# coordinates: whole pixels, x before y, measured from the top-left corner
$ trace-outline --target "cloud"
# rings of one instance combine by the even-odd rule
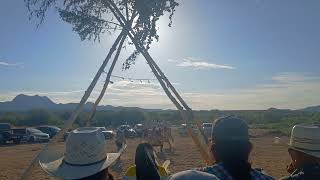
[[[194,109],[266,109],[271,107],[288,109],[298,109],[314,105],[320,105],[320,76],[312,74],[308,74],[291,72],[277,74],[271,77],[269,83],[259,84],[253,87],[232,89],[206,93],[198,93],[184,94],[184,96]]]
[[[23,63],[9,63],[4,61],[0,61],[0,68],[1,66],[10,67],[22,67]]]
[[[190,107],[197,110],[202,109],[267,109],[271,107],[297,109],[312,105],[320,105],[320,76],[310,74],[296,73],[289,73],[279,73],[269,78],[269,83],[259,84],[255,86],[246,88],[238,88],[218,91],[192,92],[182,92],[181,95],[186,101]],[[115,83],[102,103],[130,106],[138,106],[148,108],[175,108],[158,83],[144,84],[133,82],[127,82],[124,81]]]
[[[320,80],[320,78],[319,76],[311,75],[313,74],[304,73],[286,72],[282,72],[284,73],[280,73],[272,77],[272,81],[273,80],[280,83],[295,83],[311,81]]]
[[[178,60],[174,59],[169,59],[166,61],[171,62],[178,62]]]
[[[320,75],[302,73],[288,72],[276,74],[270,78],[268,82],[254,86],[245,88],[239,88],[198,92],[191,92],[186,91],[182,92],[178,90],[191,108],[196,110],[203,109],[267,109],[271,107],[297,109],[314,105],[320,105]],[[171,108],[176,109],[157,82],[144,82],[120,80],[110,85],[100,104],[108,104],[118,106],[136,106],[146,108],[161,108],[166,109]],[[9,96],[13,98],[17,94],[22,93],[31,95],[38,94],[47,96],[56,102],[60,103],[75,102],[79,102],[81,97],[83,96],[84,90],[68,90],[70,91],[32,92],[20,92],[0,93],[0,100],[8,100]],[[93,91],[89,101],[93,102],[99,94],[102,87],[100,86]]]
[[[198,59],[190,57],[189,58],[185,58],[180,62],[176,60],[168,59],[168,62],[175,62],[177,63],[176,66],[181,67],[190,67],[197,70],[206,69],[235,69],[235,67],[227,65],[216,64],[214,63],[210,63],[201,59]]]

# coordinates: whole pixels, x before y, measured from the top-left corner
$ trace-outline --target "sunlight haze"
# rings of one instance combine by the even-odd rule
[[[183,0],[177,8],[172,27],[167,26],[169,22],[168,17],[162,17],[159,32],[160,40],[152,44],[150,53],[173,84],[192,109],[267,109],[271,107],[288,109],[297,109],[320,104],[320,63],[319,58],[320,26],[319,22],[320,14],[320,1],[312,0],[303,3],[299,0],[248,0],[242,1],[220,0]],[[79,102],[83,94],[100,66],[117,34],[110,36],[106,33],[99,42],[87,41],[81,41],[70,25],[60,20],[56,12],[51,11],[44,23],[37,29],[35,20],[29,21],[28,12],[23,1],[0,1],[0,8],[0,101],[9,101],[19,94],[47,96],[57,103]],[[122,64],[134,47],[127,47],[120,55],[120,61],[115,68],[113,75],[127,77],[124,79],[112,77],[113,83],[107,91],[101,103],[118,106],[133,106],[149,108],[175,109],[167,97],[151,72],[143,57],[139,56],[137,62],[128,70],[122,70]],[[101,89],[106,75],[104,74],[98,83],[89,101],[94,101]],[[148,81],[130,80],[129,78],[144,79],[152,79]]]

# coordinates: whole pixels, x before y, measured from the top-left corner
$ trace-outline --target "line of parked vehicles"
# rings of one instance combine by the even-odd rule
[[[42,126],[22,128],[14,128],[8,123],[0,123],[0,145],[8,143],[20,144],[22,142],[27,142],[31,143],[40,142],[47,142],[61,130],[61,129],[55,126],[44,125]],[[106,139],[111,139],[116,136],[116,132],[120,131],[124,133],[125,137],[128,138],[142,137],[143,131],[144,129],[142,124],[136,124],[133,128],[129,125],[120,125],[115,131],[111,130],[108,130],[104,127],[100,127]],[[210,137],[213,124],[211,123],[202,123],[202,129],[206,136]],[[187,135],[187,128],[186,124],[181,124],[179,128],[179,133],[182,137]],[[66,140],[71,130],[70,128],[69,132],[64,133],[64,140]],[[192,126],[195,133],[198,133],[198,130],[196,126]]]
[[[7,123],[0,123],[0,145],[3,144],[10,143],[19,144],[22,142],[34,143],[37,142],[47,142],[58,133],[61,129],[55,126],[44,125],[42,126],[22,128],[12,128],[11,124]],[[130,138],[141,137],[143,133],[143,125],[141,124],[137,124],[132,128],[131,126],[127,125],[121,125],[115,130],[117,131],[109,130],[108,130],[104,127],[99,127],[102,131],[106,139],[111,139],[116,136],[116,132],[119,131],[123,132],[126,138]],[[67,138],[69,134],[72,129],[68,129],[70,130],[63,135],[64,140],[64,142]]]
[[[18,128],[12,128],[12,126],[8,123],[0,123],[0,144],[5,144],[11,142],[15,144],[19,144],[22,142],[28,142],[32,143],[37,142],[47,142],[56,134],[60,131],[60,128],[59,128],[55,126],[40,126],[36,127]]]
[[[201,127],[204,133],[207,137],[210,137],[211,135],[213,124],[214,123],[202,123]],[[183,136],[187,136],[188,134],[187,129],[187,125],[185,124],[181,124],[179,128],[178,129],[180,135]],[[199,133],[198,127],[195,125],[191,125],[193,132],[197,134],[198,133]]]

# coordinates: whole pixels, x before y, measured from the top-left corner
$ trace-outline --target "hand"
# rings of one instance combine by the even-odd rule
[[[296,168],[293,162],[292,162],[288,165],[287,166],[287,172],[290,173],[290,174],[294,172]]]

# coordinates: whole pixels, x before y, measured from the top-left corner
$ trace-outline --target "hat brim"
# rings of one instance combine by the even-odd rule
[[[118,159],[121,153],[109,153],[108,152],[107,157],[105,160],[95,164],[93,164],[86,166],[83,165],[79,166],[75,165],[71,165],[67,163],[64,162],[63,157],[56,160],[48,163],[44,163],[40,162],[39,163],[43,170],[52,175],[63,179],[78,179],[90,176],[95,174],[107,168],[114,162]]]
[[[304,149],[298,148],[295,147],[289,144],[288,143],[288,148],[293,149],[293,150],[301,152],[314,157],[319,158],[320,158],[320,151],[312,151]]]

